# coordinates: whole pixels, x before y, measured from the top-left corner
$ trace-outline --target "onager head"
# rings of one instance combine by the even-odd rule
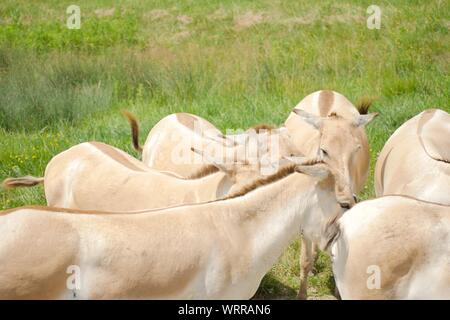
[[[324,161],[330,167],[339,183],[336,184],[336,194],[342,206],[349,208],[355,204],[356,198],[354,194],[356,189],[354,178],[358,178],[358,167],[362,161],[368,161],[369,155],[363,150],[368,150],[367,146],[361,145],[367,141],[361,138],[362,128],[373,120],[379,114],[375,113],[357,116],[352,120],[346,119],[335,114],[325,117],[317,116],[298,109],[292,111],[314,128],[318,134],[308,142],[309,146],[308,154],[316,154],[318,158]]]

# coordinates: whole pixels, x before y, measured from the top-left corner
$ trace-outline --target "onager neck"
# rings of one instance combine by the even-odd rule
[[[305,174],[294,173],[276,182],[261,187],[231,201],[235,201],[228,210],[224,209],[225,212],[233,211],[233,215],[238,215],[238,221],[233,221],[233,227],[238,229],[243,235],[243,240],[250,249],[251,255],[251,264],[249,272],[254,274],[259,281],[276,261],[288,245],[300,232],[304,228],[309,228],[308,232],[314,234],[320,234],[329,220],[323,218],[322,212],[318,212],[322,206],[318,206],[318,201],[326,192],[321,190],[318,181]],[[332,198],[328,197],[320,200],[331,202]],[[231,215],[225,215],[230,219]]]

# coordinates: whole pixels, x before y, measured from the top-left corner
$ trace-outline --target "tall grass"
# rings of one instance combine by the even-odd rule
[[[54,62],[55,57],[41,58],[31,53],[16,51],[10,51],[3,49],[0,53],[0,58],[3,62],[2,75],[0,82],[0,126],[10,130],[38,130],[62,120],[69,122],[75,121],[93,112],[109,108],[114,102],[114,83],[100,75],[100,68],[94,64],[80,63],[79,58],[65,61],[58,57],[58,63]]]

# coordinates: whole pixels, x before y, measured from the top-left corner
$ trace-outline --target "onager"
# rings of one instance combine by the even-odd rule
[[[46,197],[48,206],[87,210],[120,211],[131,211],[166,207],[174,205],[203,202],[221,198],[233,191],[241,188],[253,180],[262,176],[259,167],[243,162],[236,156],[233,162],[224,163],[202,152],[204,161],[210,164],[189,178],[183,178],[167,172],[162,172],[152,169],[128,154],[114,147],[98,142],[87,142],[75,146],[59,154],[52,159],[47,166],[44,178],[25,177],[5,180],[3,184],[6,188],[27,187],[44,183]]]
[[[423,200],[450,205],[450,115],[443,110],[435,109],[429,109],[417,115],[400,126],[388,140],[379,155],[375,170],[375,190],[377,196],[392,194],[400,194],[414,197]]]
[[[307,166],[292,165],[283,167],[274,175],[265,177],[224,200],[134,213],[114,213],[90,212],[44,207],[22,207],[0,213],[0,298],[5,299],[248,299],[254,295],[263,277],[276,261],[283,251],[300,231],[324,248],[337,236],[336,219],[343,213],[334,191],[337,181],[326,164],[317,163]],[[67,289],[67,269],[79,271],[79,282]]]
[[[345,183],[342,192],[348,195],[358,193],[363,187],[368,174],[370,154],[367,138],[364,127],[376,117],[377,113],[366,114],[370,104],[367,100],[362,102],[358,109],[346,98],[337,92],[326,90],[321,90],[306,96],[295,108],[284,124],[288,130],[300,152],[307,156],[317,156],[333,168]],[[298,299],[307,299],[307,281],[308,275],[312,269],[317,253],[316,247],[306,239],[302,239],[300,260],[300,286]],[[348,207],[354,205],[354,200],[349,198]]]
[[[331,247],[334,274],[338,289],[343,299],[450,299],[450,206],[421,201],[408,197],[395,195],[383,197],[362,202],[346,212],[338,222],[340,229],[340,235]]]

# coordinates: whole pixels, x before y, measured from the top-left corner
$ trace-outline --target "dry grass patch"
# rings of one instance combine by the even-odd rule
[[[266,18],[265,14],[261,12],[254,12],[250,10],[245,13],[241,15],[238,15],[234,20],[234,26],[236,30],[242,30],[264,22]]]
[[[190,24],[193,20],[190,16],[184,15],[180,15],[177,17],[177,21],[178,21],[184,25]]]
[[[149,18],[152,20],[156,20],[167,17],[171,16],[171,15],[167,10],[161,9],[154,9],[144,14],[144,18]]]
[[[97,17],[109,17],[114,16],[115,12],[115,8],[113,7],[111,8],[104,8],[96,9],[94,12]]]
[[[177,41],[179,41],[189,37],[191,34],[191,32],[186,30],[184,31],[182,31],[174,34],[172,38],[172,40]]]

